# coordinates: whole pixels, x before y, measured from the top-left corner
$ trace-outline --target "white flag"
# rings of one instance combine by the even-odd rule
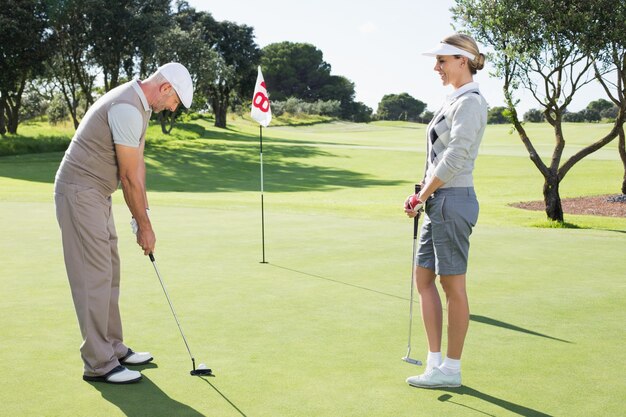
[[[272,117],[269,98],[267,92],[260,65],[258,68],[258,73],[252,102],[251,117],[264,127],[267,127],[271,121]]]

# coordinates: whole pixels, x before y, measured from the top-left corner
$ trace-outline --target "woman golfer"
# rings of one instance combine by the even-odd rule
[[[427,129],[427,156],[425,177],[419,194],[409,196],[404,205],[405,213],[412,218],[416,216],[416,211],[425,206],[425,216],[416,258],[415,282],[420,298],[422,317],[427,336],[429,350],[425,372],[421,375],[410,377],[406,380],[411,386],[427,388],[444,387],[457,387],[461,385],[461,356],[469,322],[469,309],[466,291],[466,276],[469,247],[469,237],[478,218],[479,206],[474,190],[472,172],[486,124],[488,105],[480,93],[478,84],[473,81],[473,75],[484,66],[484,55],[479,52],[476,42],[470,36],[455,34],[446,38],[434,49],[423,54],[437,57],[434,69],[440,76],[444,86],[450,85],[454,90],[447,98],[441,109],[437,111]],[[441,353],[443,312],[441,300],[435,282],[437,274],[446,297],[448,325],[447,332],[447,353],[443,361]]]

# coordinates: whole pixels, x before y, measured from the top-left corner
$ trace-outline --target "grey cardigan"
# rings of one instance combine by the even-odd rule
[[[441,188],[458,187],[472,187],[474,164],[484,132],[486,126],[488,105],[478,90],[478,84],[473,82],[465,85],[454,92],[438,112],[434,116],[427,129],[427,154],[425,180],[429,180],[432,176],[436,176],[445,183]]]

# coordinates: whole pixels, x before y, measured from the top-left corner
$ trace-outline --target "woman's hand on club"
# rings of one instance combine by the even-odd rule
[[[404,207],[404,211],[408,218],[414,218],[417,214],[417,212],[412,209]]]

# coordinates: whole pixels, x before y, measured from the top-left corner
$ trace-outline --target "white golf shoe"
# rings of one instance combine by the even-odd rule
[[[93,376],[83,375],[83,380],[91,382],[103,382],[113,384],[127,384],[136,382],[140,381],[142,377],[141,373],[137,371],[133,371],[128,369],[123,366],[119,365],[105,375],[97,376]]]
[[[452,375],[446,375],[438,368],[433,368],[420,375],[407,378],[406,382],[413,387],[424,388],[430,388],[461,387],[461,376],[460,372]]]
[[[127,354],[123,357],[119,359],[120,363],[123,365],[142,365],[150,362],[154,359],[149,352],[134,352],[129,347]]]

